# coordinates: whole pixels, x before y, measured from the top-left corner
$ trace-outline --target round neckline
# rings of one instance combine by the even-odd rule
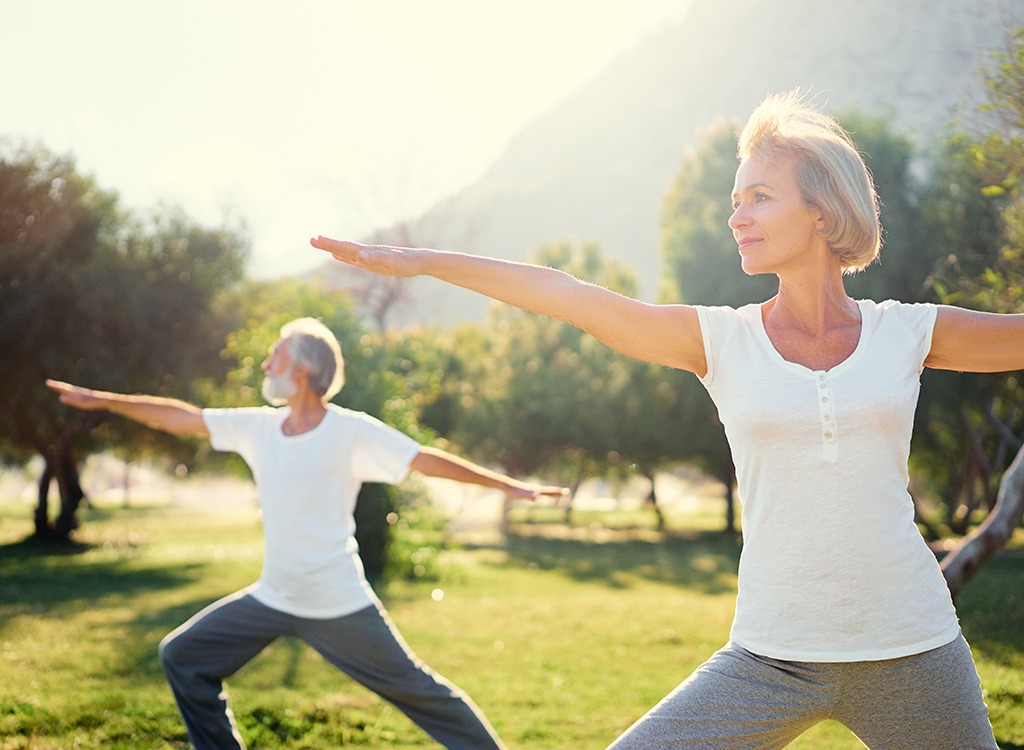
[[[286,406],[281,409],[282,413],[282,418],[277,427],[277,432],[280,437],[287,440],[298,440],[315,433],[322,427],[329,417],[330,411],[329,407],[319,422],[312,428],[296,434],[289,434],[284,431],[284,427],[285,423],[291,414],[291,408]]]
[[[843,360],[827,370],[811,368],[802,364],[788,360],[778,351],[767,332],[764,322],[762,308],[763,303],[756,303],[752,305],[756,322],[756,329],[761,342],[768,350],[772,358],[783,365],[802,373],[810,375],[821,373],[833,374],[844,369],[859,356],[864,346],[868,328],[867,319],[869,308],[865,300],[854,300],[858,307],[861,316],[859,333],[857,343],[853,351]]]

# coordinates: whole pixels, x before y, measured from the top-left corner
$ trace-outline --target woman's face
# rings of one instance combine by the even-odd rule
[[[820,211],[807,207],[803,202],[794,167],[794,157],[785,156],[768,163],[753,157],[742,162],[737,171],[732,198],[733,212],[728,222],[738,246],[742,269],[749,275],[771,273],[780,274],[791,268],[806,268],[812,257],[818,257],[822,250],[828,252],[827,244],[820,234],[823,224]]]

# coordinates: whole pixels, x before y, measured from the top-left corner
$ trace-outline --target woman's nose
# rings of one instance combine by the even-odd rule
[[[738,205],[734,209],[728,220],[728,226],[733,229],[736,229],[746,225],[748,221],[742,205]]]

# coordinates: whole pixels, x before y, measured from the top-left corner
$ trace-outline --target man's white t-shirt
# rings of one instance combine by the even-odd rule
[[[291,410],[287,408],[204,409],[203,414],[214,449],[239,453],[251,468],[260,498],[265,536],[263,569],[259,581],[249,592],[262,603],[277,610],[302,617],[325,619],[351,614],[377,601],[365,578],[356,540],[353,514],[359,489],[364,482],[400,483],[420,447],[413,439],[365,414],[330,405],[324,419],[313,430],[294,436],[285,435],[281,429]]]
[[[859,301],[862,321],[859,343],[849,358],[828,371],[815,371],[783,359],[771,343],[763,324],[760,305],[697,308],[709,367],[703,382],[716,404],[732,450],[743,511],[744,544],[740,561],[738,599],[731,640],[752,652],[778,659],[825,662],[879,660],[919,653],[946,644],[960,633],[949,591],[936,560],[914,524],[914,507],[908,491],[908,456],[923,363],[929,351],[936,314],[935,306]]]

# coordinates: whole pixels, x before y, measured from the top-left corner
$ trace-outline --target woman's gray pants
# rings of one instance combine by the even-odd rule
[[[418,660],[407,646],[381,606],[373,605],[350,615],[324,620],[301,618],[266,607],[244,591],[215,602],[167,636],[160,645],[160,662],[171,685],[191,741],[197,750],[244,750],[245,744],[238,731],[223,682],[280,636],[292,636],[303,640],[343,672],[396,706],[440,744],[451,750],[479,750],[504,747],[492,727],[467,695]]]
[[[967,643],[961,635],[947,645],[912,656],[872,662],[811,663],[783,661],[756,655],[732,643],[717,652],[682,684],[610,746],[609,750],[647,750],[651,748],[699,748],[703,750],[780,750],[817,722],[830,719],[846,725],[871,750],[997,750],[977,672]]]

